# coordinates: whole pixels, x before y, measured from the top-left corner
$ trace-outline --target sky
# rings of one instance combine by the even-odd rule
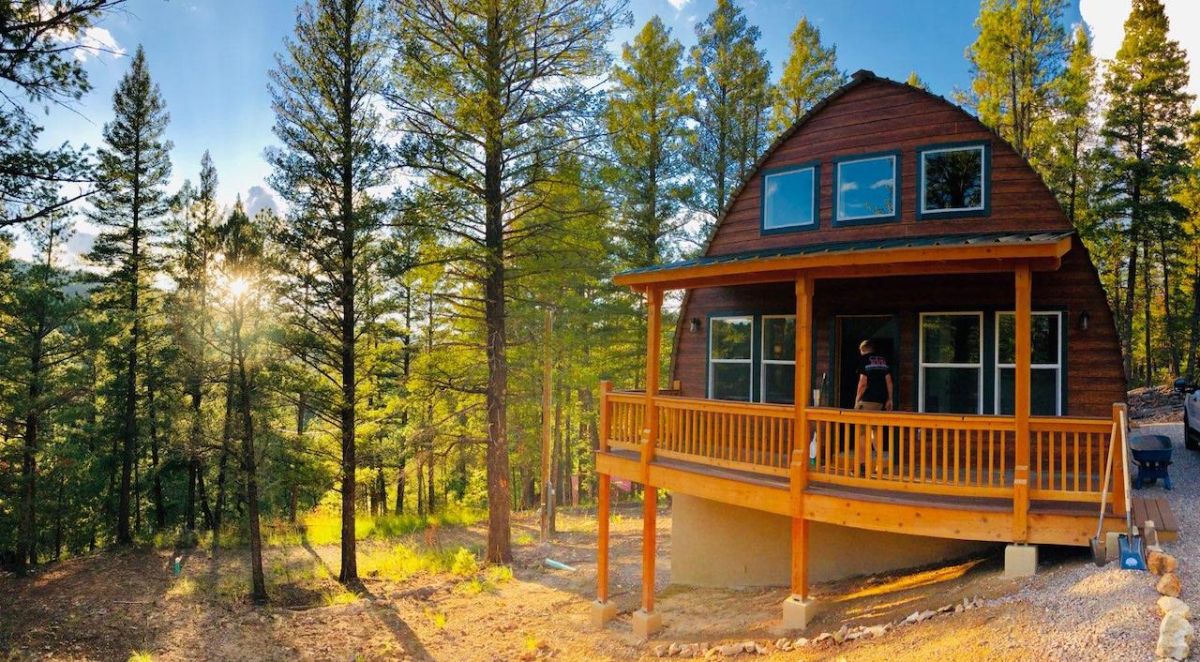
[[[86,56],[85,65],[94,88],[73,111],[53,110],[46,120],[45,143],[100,144],[102,125],[111,119],[111,94],[138,44],[144,46],[152,77],[159,84],[172,120],[166,132],[173,144],[173,190],[186,179],[197,180],[201,154],[210,149],[220,178],[219,199],[228,206],[240,195],[252,212],[275,201],[265,182],[270,172],[262,151],[274,142],[267,75],[294,23],[296,2],[289,0],[129,0],[122,10],[110,16],[87,37],[105,49]],[[776,78],[789,52],[789,34],[803,15],[820,28],[824,42],[836,44],[839,66],[849,73],[863,68],[901,81],[915,70],[935,93],[947,96],[970,85],[970,69],[963,52],[976,37],[974,22],[980,3],[972,0],[740,0],[749,22],[761,28],[760,47],[765,50]],[[695,43],[695,26],[712,10],[716,0],[631,0],[632,25],[615,31],[610,46],[615,55],[653,15],[659,15],[686,47]],[[1130,0],[1079,0],[1071,4],[1064,19],[1070,26],[1084,20],[1093,32],[1097,56],[1111,59],[1119,46]],[[1200,0],[1166,0],[1173,35],[1192,54],[1192,91],[1200,91],[1200,31],[1184,29],[1200,25]],[[71,244],[80,252],[88,247],[96,229],[84,223]]]

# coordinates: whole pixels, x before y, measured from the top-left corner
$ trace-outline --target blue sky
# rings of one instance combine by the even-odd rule
[[[260,196],[269,170],[261,154],[273,142],[271,110],[266,85],[268,72],[285,36],[291,31],[296,3],[290,0],[129,0],[123,11],[107,19],[94,37],[129,53],[140,43],[145,46],[151,73],[160,86],[172,118],[167,134],[173,142],[174,186],[189,178],[195,180],[203,150],[211,150],[221,180],[220,201],[229,205],[239,193],[244,198]],[[749,21],[762,29],[761,43],[777,76],[788,53],[790,32],[802,15],[820,27],[824,41],[837,45],[840,66],[849,73],[864,67],[884,76],[902,79],[915,69],[935,93],[946,95],[969,84],[969,68],[963,53],[975,37],[974,20],[979,7],[977,0],[744,0],[742,4]],[[76,112],[53,111],[47,121],[46,142],[100,143],[101,126],[111,118],[111,94],[129,59],[107,53],[88,57],[86,65],[95,89],[82,102]],[[615,54],[652,15],[660,15],[685,46],[695,42],[694,26],[712,10],[715,0],[632,0],[633,25],[615,33],[612,45]],[[1082,0],[1084,18],[1097,33],[1099,55],[1111,57],[1120,39],[1120,26],[1128,12],[1129,0]],[[1177,36],[1196,20],[1196,0],[1167,0]],[[1074,2],[1065,18],[1072,25],[1082,19],[1078,2]],[[88,244],[89,228],[81,226],[77,244]]]
[[[200,157],[206,147],[211,151],[220,176],[222,201],[229,205],[237,193],[248,197],[251,187],[262,185],[269,170],[262,158],[262,149],[274,140],[270,130],[273,119],[266,90],[267,72],[274,64],[274,55],[293,26],[295,2],[282,0],[129,0],[125,10],[102,24],[119,47],[130,52],[140,43],[145,47],[152,74],[162,89],[172,119],[167,133],[174,143],[175,184],[196,176]],[[879,74],[902,79],[915,68],[936,92],[946,94],[969,83],[969,72],[962,53],[974,37],[973,24],[978,5],[974,0],[924,0],[913,2],[850,0],[787,0],[782,2],[753,0],[742,5],[750,21],[762,29],[762,42],[777,76],[788,50],[788,36],[802,14],[819,26],[826,41],[837,42],[840,65],[849,72],[866,67]],[[95,88],[75,114],[55,112],[48,123],[47,140],[99,143],[102,124],[111,117],[111,92],[127,65],[127,58],[100,55],[89,59],[86,65]],[[694,25],[712,10],[714,0],[675,0],[679,8],[665,0],[633,0],[634,24],[614,35],[614,52],[656,13],[686,45],[694,43]],[[1079,20],[1074,9],[1070,21]]]

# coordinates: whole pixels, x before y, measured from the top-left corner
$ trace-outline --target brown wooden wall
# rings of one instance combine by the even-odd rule
[[[897,315],[899,337],[896,360],[898,376],[897,410],[917,411],[917,387],[916,380],[919,313],[985,310],[1011,310],[1014,303],[1014,277],[1004,274],[935,276],[817,281],[814,296],[814,385],[823,373],[829,373],[830,390],[834,382],[831,347],[835,315]],[[1111,404],[1125,401],[1124,378],[1112,316],[1081,246],[1077,245],[1065,258],[1062,270],[1034,273],[1032,298],[1034,310],[1062,310],[1066,335],[1066,415],[1105,417],[1111,415]],[[790,284],[702,289],[691,292],[678,339],[674,378],[680,380],[685,397],[706,397],[707,329],[709,316],[753,312],[764,314],[794,314],[794,290]],[[1081,330],[1078,318],[1085,310],[1090,317],[1088,330]],[[694,333],[687,330],[689,319],[699,318],[702,328]]]
[[[820,161],[819,229],[762,236],[759,227],[761,175],[755,173],[731,203],[706,252],[715,255],[776,247],[876,238],[1002,231],[1067,230],[1071,226],[1040,177],[1004,142],[966,112],[941,99],[899,83],[869,77],[858,80],[802,124],[762,161],[762,169]],[[834,314],[897,314],[899,326],[899,381],[898,408],[916,411],[916,362],[918,313],[922,312],[1013,308],[1014,278],[1006,274],[818,280],[814,297],[815,360],[814,383],[829,369]],[[1110,416],[1112,403],[1125,400],[1125,380],[1114,322],[1098,277],[1082,244],[1076,238],[1059,271],[1034,273],[1033,309],[1065,310],[1067,364],[1065,375],[1067,390],[1065,414],[1086,416]],[[916,148],[930,143],[988,140],[991,145],[990,216],[931,220],[916,220]],[[707,320],[711,314],[736,313],[787,314],[795,312],[792,284],[696,289],[685,297],[675,351],[674,378],[681,381],[685,396],[706,396]],[[901,212],[899,221],[852,227],[832,227],[831,214],[833,159],[842,155],[901,149]],[[1085,310],[1091,318],[1088,331],[1081,331],[1078,317]],[[701,331],[688,332],[688,320],[700,319]]]
[[[767,248],[886,237],[1036,230],[1068,230],[1072,228],[1054,197],[1034,170],[1005,142],[966,112],[942,99],[903,84],[881,79],[867,79],[852,86],[805,122],[762,161],[761,170],[820,161],[819,228],[815,230],[765,235],[760,234],[761,174],[753,175],[732,201],[708,248],[709,256]],[[917,166],[915,149],[924,145],[963,141],[988,141],[991,146],[991,213],[988,217],[924,220],[916,219]],[[837,157],[900,149],[901,213],[900,220],[852,227],[832,227],[833,160]]]

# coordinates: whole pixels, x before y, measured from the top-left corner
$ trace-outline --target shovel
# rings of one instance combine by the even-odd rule
[[[1099,567],[1105,566],[1108,562],[1106,544],[1103,534],[1104,514],[1108,489],[1110,484],[1114,457],[1114,448],[1118,432],[1116,423],[1114,423],[1111,438],[1103,485],[1101,492],[1101,498],[1096,535],[1089,541],[1094,563]]]
[[[1132,500],[1128,498],[1131,492],[1129,472],[1127,466],[1124,475],[1126,497],[1125,501],[1127,534],[1122,534],[1119,538],[1120,563],[1123,569],[1144,571],[1148,570],[1145,560],[1142,538],[1137,535],[1137,530],[1132,523]],[[1120,416],[1120,425],[1125,426],[1125,414],[1123,411]],[[1122,462],[1126,461],[1122,452]]]

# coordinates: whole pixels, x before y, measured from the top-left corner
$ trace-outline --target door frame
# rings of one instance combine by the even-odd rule
[[[854,314],[832,314],[832,338],[830,344],[830,371],[834,373],[834,378],[831,387],[831,402],[823,406],[837,407],[848,409],[850,406],[842,406],[840,402],[842,381],[842,375],[840,359],[843,351],[842,339],[842,320],[852,318],[863,319],[870,318],[885,319],[892,324],[891,340],[893,345],[891,370],[895,391],[893,398],[894,403],[899,401],[899,377],[897,368],[899,364],[900,344],[900,322],[898,313],[858,313]]]

